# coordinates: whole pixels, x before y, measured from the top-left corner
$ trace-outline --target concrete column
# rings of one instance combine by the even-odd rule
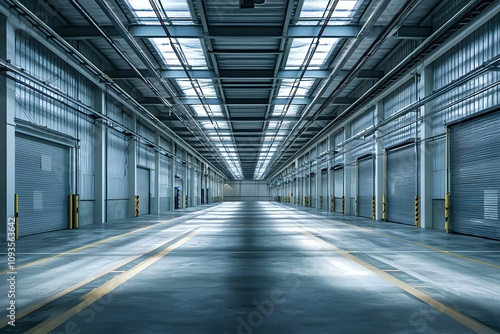
[[[107,221],[106,192],[107,166],[107,127],[100,122],[96,122],[94,144],[94,197],[94,223],[101,224]],[[96,91],[94,103],[94,109],[104,115],[107,115],[106,93],[96,87]]]
[[[186,196],[189,196],[190,174],[189,167],[188,169],[188,165],[187,162],[184,166],[184,170],[183,187],[183,191],[181,200],[181,204],[182,208],[186,208],[186,204],[185,199]],[[189,157],[187,152],[184,152],[184,159],[189,162]]]
[[[160,214],[160,154],[161,154],[159,150],[158,149],[155,153],[155,176],[154,181],[155,185],[154,190],[155,188],[154,193],[153,208],[152,213]],[[157,131],[155,138],[155,141],[156,145],[160,146],[161,142],[160,135]]]
[[[433,144],[424,140],[421,142],[420,151],[420,171],[421,175],[420,182],[420,224],[421,228],[433,228],[433,200],[432,202],[433,194]],[[420,97],[429,95],[433,90],[433,71],[431,66],[421,69],[420,92]],[[432,117],[426,117],[420,124],[421,139],[425,139],[432,136]],[[428,103],[421,108],[422,113],[425,115],[433,111],[431,103]]]
[[[375,194],[376,198],[375,207],[375,220],[382,220],[383,201],[383,197],[385,189],[385,181],[384,177],[385,173],[384,158],[384,149],[383,138],[379,138],[382,133],[380,130],[377,130],[375,134],[376,137],[375,142]],[[383,120],[384,116],[384,106],[382,101],[379,101],[376,105],[375,112],[374,125],[376,126],[379,122]]]
[[[129,195],[129,216],[134,218],[135,214],[135,197],[137,193],[137,141],[131,137],[131,141],[128,147],[128,173]],[[137,132],[137,116],[133,113],[133,122],[132,131]]]
[[[7,230],[9,218],[14,218],[15,171],[15,123],[14,123],[16,103],[15,102],[15,83],[3,76],[0,76],[0,161],[1,159],[0,168],[0,208],[2,229],[0,227],[0,240],[7,240]],[[15,30],[6,17],[0,15],[0,59],[7,61],[13,61],[15,58]]]
[[[353,215],[356,213],[351,211],[351,196],[355,196],[355,194],[351,194],[351,177],[355,172],[355,165],[351,163],[351,152],[346,152],[344,156],[344,185],[345,207],[345,215]],[[351,134],[351,130],[350,123],[347,123],[344,128],[344,141],[349,138],[350,138]],[[344,145],[342,149],[345,150],[348,148]]]

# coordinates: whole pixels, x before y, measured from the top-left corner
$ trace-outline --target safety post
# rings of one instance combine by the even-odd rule
[[[19,210],[18,193],[14,194],[14,217],[15,235],[15,239],[17,240],[19,236],[19,221],[18,223]]]
[[[385,221],[387,220],[387,200],[386,195],[383,195],[382,200],[382,220]]]
[[[415,225],[418,227],[420,227],[419,207],[419,197],[417,194],[415,197]]]
[[[375,203],[376,197],[374,194],[372,197],[372,219],[375,220],[376,218],[376,205]]]
[[[358,216],[358,195],[356,195],[355,198],[355,215]]]
[[[445,195],[445,227],[446,233],[449,233],[450,231],[450,218],[449,220],[450,214],[450,194],[448,193],[446,194]]]
[[[335,198],[332,194],[331,199],[331,211],[334,212],[335,212]]]
[[[319,209],[322,209],[322,200],[323,196],[319,196]]]
[[[185,208],[188,208],[188,196],[185,196]],[[218,202],[218,198],[216,196],[216,202]]]
[[[73,228],[78,229],[79,227],[79,196],[78,194],[74,194],[73,197],[73,202],[74,200],[73,207]]]
[[[73,194],[69,194],[68,197],[68,227],[70,230],[73,229],[73,202],[74,204]]]
[[[135,198],[135,217],[138,217],[140,212],[140,208],[139,203],[140,205],[140,200],[139,195],[136,195]]]
[[[345,212],[345,196],[342,196],[342,213],[344,216]]]

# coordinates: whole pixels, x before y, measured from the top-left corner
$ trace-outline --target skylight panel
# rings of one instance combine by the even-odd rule
[[[181,53],[185,59],[185,65],[195,69],[206,69],[208,68],[206,60],[200,40],[198,39],[184,38],[186,39],[178,39],[178,44],[174,47],[180,48]],[[150,39],[155,46],[162,57],[167,67],[178,69],[182,68],[182,65],[173,49],[173,47],[170,43],[168,38],[152,38]]]
[[[293,84],[295,83],[295,80],[291,79],[284,79],[286,80],[282,80],[281,86],[279,91],[278,93],[278,97],[288,97],[292,95]],[[309,91],[313,84],[314,84],[314,80],[302,80],[299,84],[297,91],[296,90],[295,96],[300,96],[304,97],[309,95]]]
[[[162,6],[166,16],[169,22],[175,24],[175,21],[182,21],[183,24],[189,23],[194,24],[189,7],[187,0],[177,0],[173,1],[169,0],[160,0],[161,6],[158,6],[161,11]],[[157,17],[150,4],[148,0],[128,0],[128,3],[133,12],[138,19],[139,22],[146,23],[155,23],[152,19],[156,19]]]
[[[313,39],[309,38],[295,38],[292,43],[290,51],[287,62],[286,69],[297,69],[301,68],[305,65],[306,59],[308,56],[308,52],[313,41]],[[322,67],[325,63],[325,62],[333,48],[338,42],[340,40],[337,38],[322,38],[319,43],[309,64],[308,69],[318,69]]]
[[[300,14],[300,20],[305,21],[312,22],[317,24],[326,18],[329,12],[333,0],[305,0]],[[359,0],[340,0],[337,4],[330,20],[329,24],[344,24],[348,23],[348,20],[335,20],[338,19],[344,19],[352,17],[354,14]],[[299,24],[304,22],[299,22]]]
[[[201,92],[197,92],[203,97],[216,97],[215,89],[211,80],[209,79],[197,79],[198,86],[195,83],[195,87],[201,87]],[[184,97],[198,97],[197,93],[190,81],[187,79],[177,79],[176,81],[183,93]]]

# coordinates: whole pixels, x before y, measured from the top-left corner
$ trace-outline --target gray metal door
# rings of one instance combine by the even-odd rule
[[[137,193],[139,196],[139,214],[141,215],[150,213],[150,170],[148,169],[137,167]]]
[[[324,169],[321,173],[321,209],[324,211],[329,211],[329,207],[330,207],[329,203],[328,190],[328,171]]]
[[[68,147],[40,139],[16,133],[15,154],[15,182],[16,192],[19,197],[19,236],[23,236],[68,228],[68,196],[70,192],[69,151]]]
[[[344,168],[338,168],[334,170],[334,185],[335,207],[335,212],[342,213],[342,198],[344,195]]]
[[[417,176],[416,153],[414,144],[405,146],[387,151],[387,220],[394,222],[398,222],[411,225],[415,224],[415,197],[417,193]]]
[[[374,166],[373,157],[357,160],[358,166],[358,185],[357,189],[358,201],[357,206],[358,212],[358,216],[370,218],[372,217],[372,200],[374,193]]]
[[[451,231],[496,239],[500,239],[499,203],[500,183],[500,111],[471,120],[450,127],[450,227]]]

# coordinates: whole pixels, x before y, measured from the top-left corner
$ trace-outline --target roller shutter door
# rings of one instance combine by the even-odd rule
[[[330,206],[329,202],[328,193],[328,172],[329,171],[325,170],[321,172],[321,209],[325,211],[329,211]]]
[[[312,174],[310,178],[310,190],[311,188],[310,195],[310,207],[315,208],[316,208],[317,198],[317,186],[316,182],[317,180],[317,176],[316,174]]]
[[[16,148],[15,175],[16,192],[19,196],[19,235],[23,236],[64,229],[68,228],[68,196],[70,192],[69,163],[69,151],[68,147],[25,135],[16,134]]]
[[[140,215],[146,214],[150,214],[150,170],[148,169],[137,167],[137,192],[139,196],[139,209]]]
[[[398,222],[413,225],[415,222],[415,201],[417,181],[417,172],[415,146],[411,145],[405,146],[387,151],[387,220],[394,222]]]
[[[342,198],[344,195],[344,168],[338,168],[334,170],[334,185],[335,207],[335,212],[342,213]]]
[[[358,216],[370,218],[372,217],[372,198],[374,194],[374,165],[372,157],[371,157],[358,160],[358,209]]]
[[[500,112],[494,113],[477,118],[450,127],[450,229],[455,232],[491,238],[500,239],[499,203],[500,183]]]

